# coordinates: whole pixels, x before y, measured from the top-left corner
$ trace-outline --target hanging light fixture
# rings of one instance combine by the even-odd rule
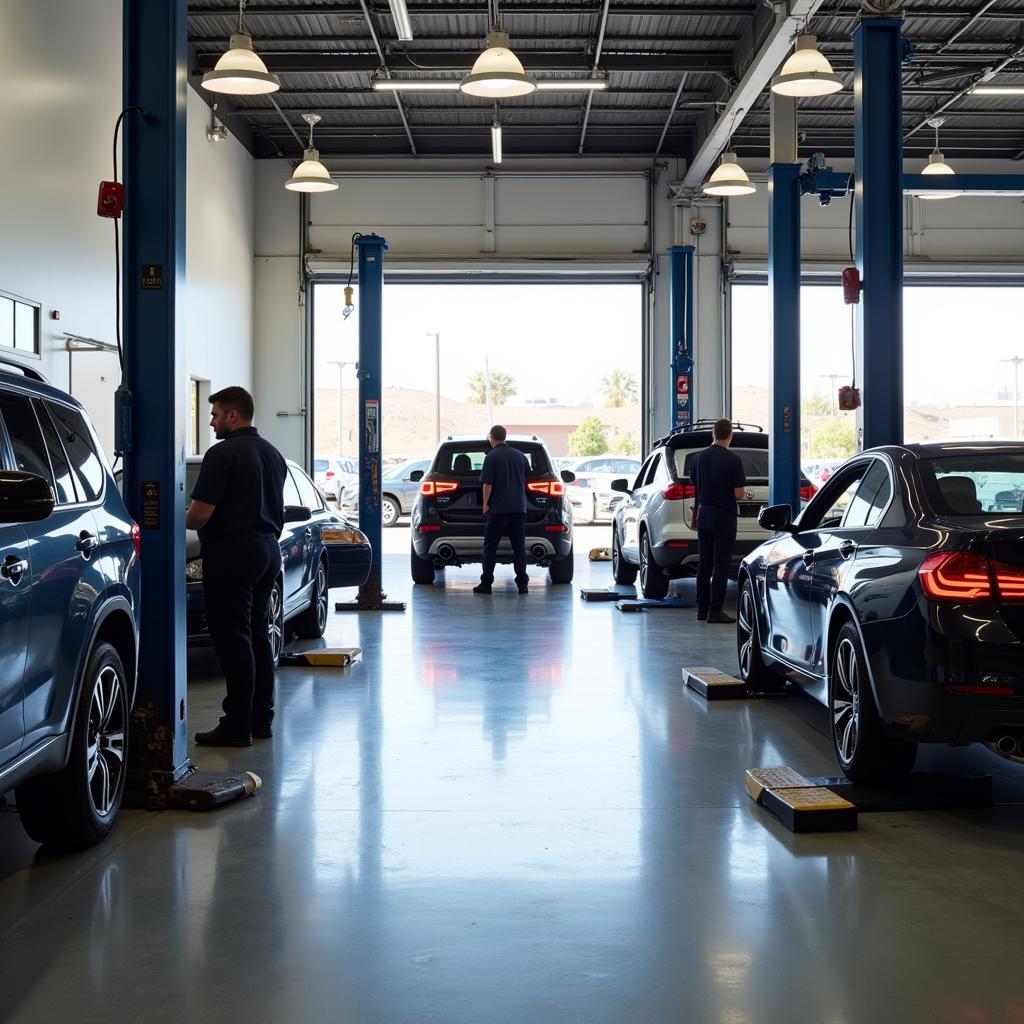
[[[474,64],[470,74],[462,80],[460,87],[465,94],[491,99],[516,97],[531,94],[537,85],[526,76],[522,63],[509,48],[509,35],[498,28],[492,28],[486,39],[486,48]]]
[[[491,129],[492,153],[492,159],[494,164],[500,164],[502,161],[502,126],[500,121],[496,119],[492,124]]]
[[[727,151],[722,154],[720,163],[706,183],[702,187],[703,192],[708,195],[725,196],[736,196],[749,195],[756,192],[756,187],[751,183],[747,174],[739,164],[735,152]]]
[[[328,170],[319,160],[318,150],[313,147],[313,126],[321,120],[320,114],[302,114],[309,127],[309,141],[304,153],[303,160],[295,169],[292,175],[285,183],[285,188],[292,191],[307,192],[323,192],[335,190],[340,186],[330,178]]]
[[[276,92],[280,87],[280,82],[276,75],[269,73],[265,64],[253,50],[251,36],[244,31],[242,20],[246,0],[239,0],[238,31],[230,36],[229,48],[218,60],[214,69],[203,76],[202,87],[209,91],[233,95],[256,95]]]
[[[925,175],[954,175],[955,171],[945,160],[943,153],[939,149],[939,129],[946,122],[944,117],[934,117],[927,120],[927,124],[935,130],[935,147],[929,158],[928,164],[923,168],[921,173]],[[919,193],[921,199],[935,200],[955,197],[958,193],[954,192],[931,191]]]
[[[406,0],[388,0],[396,30],[396,34],[399,41],[407,42],[414,40],[410,16],[407,7]]]
[[[784,64],[779,74],[772,80],[771,90],[781,95],[796,97],[822,96],[841,91],[843,82],[834,72],[827,58],[818,50],[816,35],[801,32],[797,37],[795,51]]]

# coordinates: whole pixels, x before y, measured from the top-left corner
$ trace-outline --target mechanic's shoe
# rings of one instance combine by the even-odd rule
[[[261,726],[254,725],[252,731],[252,735],[254,739],[269,739],[273,737],[272,727],[270,724]]]
[[[481,583],[472,589],[475,594],[486,595],[491,595],[492,591],[492,588],[490,584]]]
[[[721,611],[709,611],[707,621],[713,624],[733,624],[737,621],[735,618]]]
[[[195,741],[198,745],[228,747],[248,747],[252,745],[252,737],[247,733],[241,733],[225,730],[221,723],[213,729],[205,732],[196,732]]]
[[[697,612],[696,617],[698,621],[707,621],[709,612],[705,609],[698,609]]]
[[[528,589],[528,585],[518,585],[517,588],[519,594],[524,595],[528,594],[529,590]]]

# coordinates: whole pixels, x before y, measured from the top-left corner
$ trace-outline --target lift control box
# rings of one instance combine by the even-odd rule
[[[112,181],[101,181],[99,188],[97,207],[97,214],[102,217],[120,219],[124,208],[124,186],[120,182]]]
[[[858,268],[854,267],[847,267],[842,272],[842,282],[844,303],[848,305],[858,304],[860,300],[861,284]]]
[[[853,411],[860,407],[861,402],[859,389],[855,387],[847,385],[839,388],[838,393],[838,408],[842,411]]]

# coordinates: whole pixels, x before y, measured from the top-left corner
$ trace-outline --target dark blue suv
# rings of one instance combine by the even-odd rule
[[[81,848],[102,840],[114,826],[124,793],[129,716],[135,694],[140,587],[139,534],[113,481],[92,428],[79,403],[36,373],[0,359],[0,793],[15,789],[17,810],[31,838],[56,848]]]

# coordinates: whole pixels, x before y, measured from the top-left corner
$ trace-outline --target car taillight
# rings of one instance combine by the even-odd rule
[[[800,487],[800,501],[808,501],[815,495],[817,488],[812,484],[808,484]]]
[[[666,500],[674,500],[691,499],[695,497],[696,492],[693,484],[672,483],[664,488],[661,493]]]
[[[1024,603],[1024,569],[996,561],[991,561],[990,566],[1000,600],[1006,603]]]
[[[420,494],[428,497],[440,494],[453,492],[458,489],[458,483],[453,481],[424,481],[421,485],[420,490]]]
[[[333,470],[327,470],[324,476],[328,479],[332,478],[335,474]]]
[[[131,526],[130,533],[136,555],[136,557],[141,558],[141,531],[139,525],[133,521]]]
[[[527,483],[526,488],[528,492],[543,494],[551,496],[563,496],[565,492],[565,486],[563,482],[558,480],[543,480],[539,481],[531,481]]]
[[[983,556],[961,551],[935,553],[926,557],[919,568],[918,575],[925,596],[934,601],[962,603],[991,603],[994,599],[988,560]]]

